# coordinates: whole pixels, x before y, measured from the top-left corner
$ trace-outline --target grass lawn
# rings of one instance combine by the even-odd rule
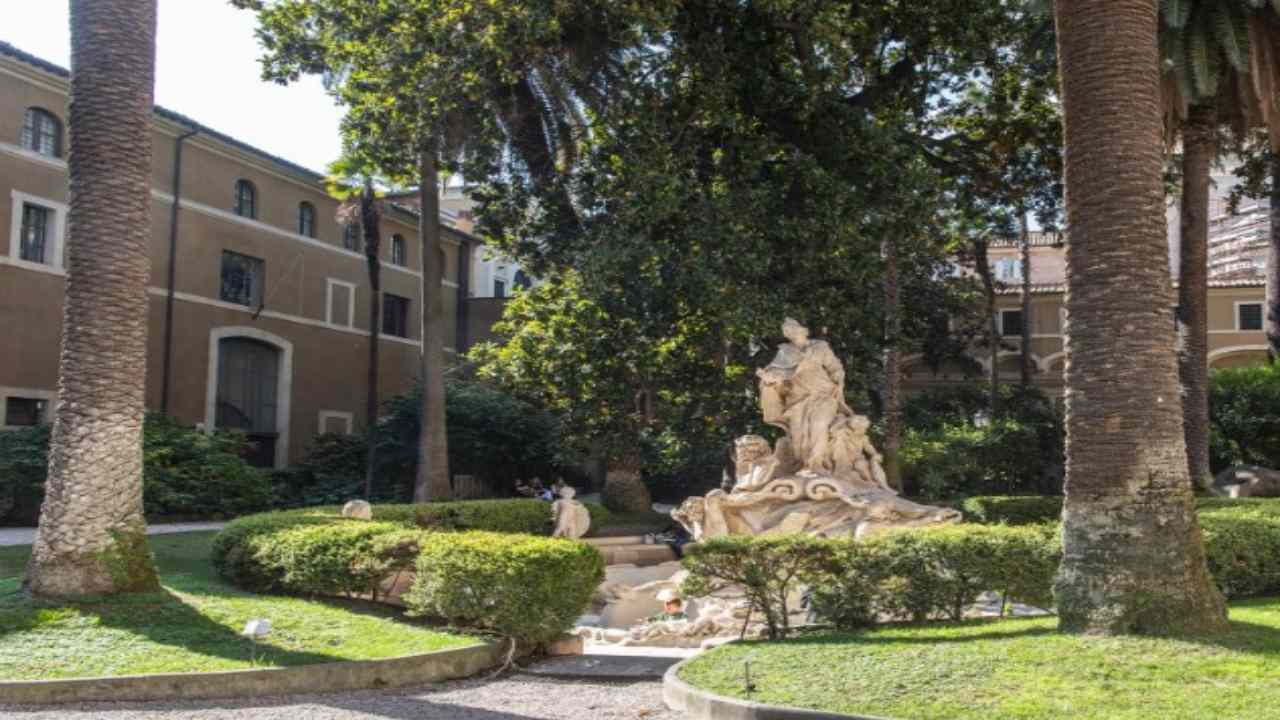
[[[1204,639],[1096,638],[1057,634],[1054,618],[1014,619],[919,626],[897,626],[860,633],[820,632],[777,643],[757,642],[734,644],[703,654],[689,663],[680,676],[685,682],[720,694],[774,704],[903,719],[1136,719],[1230,718],[1234,720],[1271,719],[1280,716],[1280,599],[1265,599],[1235,604],[1231,610],[1232,627],[1227,634]],[[756,691],[748,695],[743,691],[743,666],[748,659]]]
[[[444,632],[403,618],[389,608],[369,603],[312,600],[246,593],[221,581],[208,560],[213,531],[150,536],[164,586],[161,592],[57,604],[32,602],[17,593],[30,546],[0,547],[0,680],[110,676],[145,673],[227,670],[392,657],[475,644],[474,638]],[[247,620],[270,618],[273,632],[255,647],[239,634]]]

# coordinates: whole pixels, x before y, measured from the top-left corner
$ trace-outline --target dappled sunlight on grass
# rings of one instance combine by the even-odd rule
[[[895,626],[859,633],[822,632],[774,643],[763,641],[730,645],[699,657],[684,668],[683,680],[721,694],[770,703],[830,711],[900,718],[1121,719],[1229,718],[1247,720],[1275,717],[1280,703],[1280,599],[1242,602],[1232,607],[1230,631],[1213,637],[1115,638],[1071,636],[1056,633],[1054,618],[1016,619],[913,626]],[[755,693],[746,694],[743,688],[744,662],[750,660]]]
[[[151,537],[164,587],[160,592],[97,598],[54,604],[31,601],[17,593],[27,548],[4,548],[0,555],[0,594],[0,679],[40,679],[149,673],[222,670],[299,665],[323,662],[391,657],[474,644],[475,639],[443,632],[404,618],[390,608],[369,603],[254,595],[229,586],[216,576],[208,560],[212,532]],[[239,634],[246,621],[256,618],[269,618],[274,626],[268,638],[254,644]]]

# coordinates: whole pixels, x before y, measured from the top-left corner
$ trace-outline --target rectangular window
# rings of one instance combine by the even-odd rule
[[[391,249],[391,259],[392,263],[399,266],[403,266],[407,265],[407,250],[404,237],[395,234],[392,238]]]
[[[344,225],[343,232],[343,240],[344,248],[351,251],[359,252],[361,248],[359,233],[359,226],[354,223]]]
[[[409,299],[388,293],[383,294],[383,311],[382,332],[389,335],[408,338]]]
[[[31,203],[23,203],[22,210],[22,220],[20,240],[20,260],[37,263],[47,263],[47,249],[49,245],[51,209]]]
[[[1021,336],[1023,329],[1023,318],[1021,310],[1000,310],[1000,332],[1002,336]]]
[[[256,308],[263,306],[264,290],[265,262],[261,259],[229,251],[223,251],[221,266],[221,287],[220,298],[225,301]]]
[[[1241,331],[1261,331],[1263,328],[1263,307],[1262,303],[1237,303],[1237,319],[1238,325],[1237,329]]]
[[[329,324],[350,327],[354,326],[354,305],[356,285],[335,279],[327,279],[327,299],[326,320]]]
[[[33,426],[41,424],[44,420],[47,404],[47,400],[35,398],[9,397],[5,399],[5,426]]]
[[[500,279],[494,279],[494,298],[506,298],[506,288],[505,281]]]

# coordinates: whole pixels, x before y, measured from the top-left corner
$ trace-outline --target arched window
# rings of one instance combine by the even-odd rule
[[[397,266],[407,266],[407,248],[405,238],[399,234],[394,234],[391,240],[391,262]]]
[[[308,237],[315,238],[315,207],[309,202],[304,202],[299,203],[298,214],[298,234]]]
[[[238,179],[235,185],[235,200],[234,209],[237,215],[248,218],[256,218],[256,189],[250,181],[243,179]]]
[[[531,288],[532,282],[528,275],[522,270],[516,270],[513,281],[515,286],[524,290]]]
[[[21,140],[21,145],[26,149],[48,157],[62,157],[62,125],[59,119],[52,113],[42,108],[32,107],[26,110]]]

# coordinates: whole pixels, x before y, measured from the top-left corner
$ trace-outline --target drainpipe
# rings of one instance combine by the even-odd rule
[[[468,326],[469,316],[468,300],[470,289],[469,284],[472,247],[471,242],[464,238],[459,246],[457,293],[457,299],[455,311],[456,317],[456,345],[459,355],[467,351],[470,339]]]
[[[168,247],[169,257],[167,272],[167,290],[164,325],[161,402],[161,413],[168,415],[170,407],[173,339],[173,324],[175,293],[176,259],[179,209],[181,196],[181,173],[184,141],[200,132],[194,129],[176,138],[173,168],[172,199],[170,218],[170,227]]]

